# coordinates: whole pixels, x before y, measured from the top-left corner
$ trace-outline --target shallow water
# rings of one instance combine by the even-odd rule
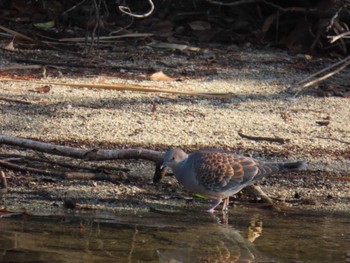
[[[202,212],[183,211],[179,212],[166,212],[158,211],[129,214],[98,214],[75,212],[63,215],[44,217],[40,216],[20,215],[0,218],[0,262],[173,262],[312,262],[350,262],[350,219],[346,217],[311,215],[279,214],[262,210],[239,208],[233,210],[226,216],[220,213],[213,215]]]

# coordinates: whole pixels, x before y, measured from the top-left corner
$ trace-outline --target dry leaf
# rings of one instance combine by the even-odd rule
[[[47,22],[33,24],[33,26],[40,29],[47,30],[52,28],[55,27],[55,21],[53,20],[48,20],[50,21],[45,21]]]
[[[331,121],[325,120],[321,121],[316,121],[316,125],[317,124],[320,126],[327,126],[331,123],[329,122]]]
[[[4,49],[10,51],[16,51],[15,47],[14,49],[14,44],[13,39],[12,41],[8,43],[9,44],[5,46]]]
[[[47,93],[51,90],[50,86],[46,85],[44,86],[35,88],[35,91],[38,93]]]
[[[173,81],[177,79],[173,78],[172,78],[166,75],[161,71],[155,73],[149,76],[150,80],[155,81]]]
[[[191,29],[196,31],[196,30],[200,31],[201,30],[207,30],[211,29],[211,24],[207,22],[203,21],[192,21],[194,22],[190,22],[189,25],[191,28]]]
[[[201,50],[200,48],[192,46],[190,46],[182,44],[169,43],[161,42],[154,42],[147,45],[153,47],[158,48],[162,48],[178,50],[185,51],[197,52]]]

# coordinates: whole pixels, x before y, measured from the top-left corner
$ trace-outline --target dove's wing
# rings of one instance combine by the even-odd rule
[[[279,169],[278,165],[274,165],[270,167],[270,165],[258,161],[252,158],[246,157],[232,153],[225,152],[205,151],[200,151],[191,155],[191,160],[193,163],[193,171],[199,184],[207,190],[210,191],[225,191],[230,189],[239,188],[239,189],[251,183],[255,179],[277,172]]]

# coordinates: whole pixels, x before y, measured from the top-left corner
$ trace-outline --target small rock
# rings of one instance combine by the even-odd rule
[[[297,192],[295,192],[294,197],[294,198],[298,199],[302,196]]]
[[[68,209],[74,210],[75,209],[77,204],[76,205],[76,201],[72,199],[65,199],[63,202],[63,206]]]

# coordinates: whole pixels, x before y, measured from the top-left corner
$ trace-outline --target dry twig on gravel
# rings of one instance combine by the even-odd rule
[[[213,93],[205,92],[183,91],[175,91],[167,89],[153,88],[145,86],[129,85],[117,84],[111,85],[113,84],[100,84],[78,83],[80,84],[72,83],[49,82],[47,81],[34,81],[7,79],[0,79],[0,81],[23,82],[25,81],[28,84],[52,85],[69,86],[75,88],[92,88],[99,89],[114,90],[123,91],[144,92],[163,93],[167,93],[181,95],[195,96],[204,97],[208,97],[222,99],[226,99],[230,98],[234,95],[230,93]]]
[[[304,79],[299,81],[295,87],[292,89],[297,89],[296,95],[300,94],[305,88],[318,84],[318,83],[331,77],[338,73],[344,69],[349,65],[350,65],[350,56],[347,57],[321,70],[311,75]],[[322,75],[321,74],[326,72],[335,68],[337,68],[336,69],[324,75]],[[312,80],[311,79],[315,77],[315,78],[316,79]],[[317,78],[317,76],[321,75],[322,76],[318,77]]]
[[[250,140],[259,141],[263,141],[276,142],[282,144],[286,143],[288,140],[282,138],[274,137],[266,137],[254,136],[246,135],[241,132],[238,132],[238,135],[242,137]]]

